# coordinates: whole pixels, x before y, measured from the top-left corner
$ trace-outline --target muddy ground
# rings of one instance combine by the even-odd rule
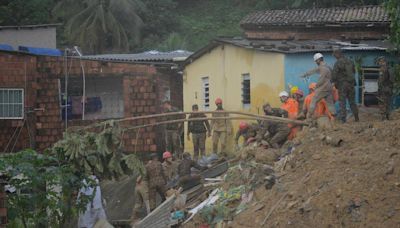
[[[380,121],[376,110],[370,109],[363,109],[361,115],[361,122],[357,123],[351,121],[345,125],[339,124],[333,130],[304,130],[297,139],[298,143],[290,159],[286,164],[285,169],[277,172],[278,179],[275,185],[271,190],[267,190],[262,186],[258,187],[248,209],[233,218],[233,220],[224,222],[224,227],[400,227],[400,111],[393,113],[393,121]],[[329,136],[334,139],[343,139],[342,145],[336,147],[321,139],[325,136]],[[198,216],[184,227],[199,227],[204,221]]]

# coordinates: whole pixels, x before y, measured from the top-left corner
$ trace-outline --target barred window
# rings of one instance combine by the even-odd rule
[[[250,74],[246,73],[247,74],[242,74],[242,100],[243,108],[250,108],[251,101],[250,88]]]
[[[25,90],[21,89],[0,88],[0,119],[23,119],[24,111],[24,91]]]
[[[210,104],[210,98],[209,81],[209,77],[204,77],[202,78],[203,92],[203,106],[204,110],[209,110]]]

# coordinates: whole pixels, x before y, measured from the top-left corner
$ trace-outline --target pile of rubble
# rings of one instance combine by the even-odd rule
[[[333,129],[323,130],[313,128],[302,131],[294,142],[285,146],[280,150],[265,149],[257,147],[249,147],[241,151],[239,161],[228,170],[221,178],[220,185],[216,186],[214,196],[218,196],[214,202],[202,208],[193,219],[184,225],[184,227],[206,227],[219,224],[225,227],[341,227],[400,227],[400,179],[400,170],[398,166],[400,162],[400,112],[395,112],[391,121],[380,122],[374,115],[364,112],[361,117],[363,122],[338,125]]]

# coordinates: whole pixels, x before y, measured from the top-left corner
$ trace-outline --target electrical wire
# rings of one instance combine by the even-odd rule
[[[13,152],[16,145],[18,141],[18,139],[26,122],[26,119],[24,119],[22,126],[21,126],[18,134],[16,138],[15,139],[14,145],[13,146],[10,151],[12,153]]]

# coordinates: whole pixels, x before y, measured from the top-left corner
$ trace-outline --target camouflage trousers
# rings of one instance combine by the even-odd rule
[[[160,195],[162,202],[166,200],[165,194],[167,190],[166,185],[167,184],[157,184],[159,185],[149,186],[149,195],[150,207],[151,211],[155,209],[157,206],[156,201],[157,197],[157,193]]]
[[[382,119],[386,119],[388,120],[390,116],[391,107],[392,101],[392,94],[390,93],[379,93],[378,96],[379,105],[381,114],[382,115]]]
[[[147,214],[149,211],[150,213],[149,193],[148,185],[146,181],[142,181],[140,184],[136,184],[135,189],[135,193],[134,197],[135,202],[132,215],[131,218],[132,221],[134,221],[139,218],[140,218],[140,214],[142,210],[143,206],[145,206]]]
[[[205,147],[206,137],[206,133],[192,133],[192,137],[194,150],[194,160],[198,160],[199,154],[202,156],[205,156]]]
[[[272,146],[281,145],[286,142],[287,139],[290,132],[291,131],[289,127],[287,128],[283,128],[277,131],[275,135],[273,135],[269,141],[269,142]]]
[[[224,153],[226,149],[227,139],[227,132],[223,131],[214,131],[213,134],[212,139],[213,147],[213,151],[214,153],[218,153],[218,147],[219,141],[221,144],[221,148],[220,152]]]
[[[351,110],[357,121],[358,119],[358,108],[356,103],[355,102],[355,93],[354,86],[350,84],[343,84],[345,85],[340,85],[338,89],[339,93],[339,105],[340,109],[339,114],[339,119],[345,122],[346,120],[347,115],[346,104],[346,100],[348,100]]]
[[[166,147],[167,151],[169,151],[174,154],[178,157],[180,157],[182,153],[182,149],[180,135],[178,130],[166,130],[165,133],[165,139]]]

